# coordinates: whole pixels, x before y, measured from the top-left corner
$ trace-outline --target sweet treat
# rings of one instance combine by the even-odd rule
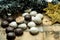
[[[28,13],[31,12],[32,9],[26,9],[24,12]]]
[[[24,17],[25,21],[31,21],[31,15],[25,15]]]
[[[29,32],[31,33],[29,34],[35,35],[39,33],[39,32],[38,28],[34,27],[33,27],[31,28],[30,28]]]
[[[18,27],[17,26],[17,23],[14,21],[12,22],[8,25],[14,28]]]
[[[32,17],[32,21],[36,23],[36,24],[40,24],[42,22],[40,17]]]
[[[21,24],[20,25],[19,23],[18,28],[22,28],[23,30],[27,29],[27,25],[24,23]]]
[[[28,23],[28,27],[36,27],[36,24],[32,21]]]
[[[15,33],[11,32],[9,32],[6,37],[7,37],[7,40],[14,40],[16,36]]]
[[[43,14],[39,13],[35,15],[37,16],[35,17],[40,17],[42,19],[43,18]]]
[[[32,16],[36,16],[37,12],[35,11],[31,11],[30,14]]]
[[[44,0],[47,2],[52,2],[54,0]]]
[[[21,36],[23,34],[23,30],[20,28],[16,28],[14,32],[15,32],[16,36]]]
[[[24,21],[24,17],[20,16],[16,18],[16,22],[19,23],[23,23]]]
[[[9,17],[8,16],[7,21],[10,22],[14,21],[13,17]]]
[[[5,31],[7,32],[5,33],[14,32],[14,28],[10,27],[7,27]]]
[[[9,26],[9,22],[4,20],[4,21],[1,22],[1,27],[5,28]]]
[[[22,15],[24,18],[25,15],[29,15],[29,13],[23,13]]]

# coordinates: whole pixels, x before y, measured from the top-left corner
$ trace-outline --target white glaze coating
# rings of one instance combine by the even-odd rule
[[[54,0],[44,0],[47,2],[52,2]]]
[[[27,27],[27,26],[24,22],[23,24],[19,24],[18,27],[24,29],[28,28]]]
[[[28,9],[24,11],[27,12],[25,13],[31,12],[32,9]]]
[[[38,17],[43,18],[43,14],[40,13],[35,16]]]
[[[13,22],[12,22],[8,25],[15,28],[17,27],[17,23],[15,21]]]
[[[37,12],[35,11],[31,11],[30,14],[32,16],[36,16]]]
[[[29,22],[28,25],[30,27],[35,27],[37,25],[33,22]]]
[[[41,22],[41,18],[39,17],[32,17],[32,21],[33,21],[38,24],[42,23]]]
[[[23,13],[22,15],[24,18],[25,15],[29,15],[29,13]]]
[[[32,27],[32,29],[31,27],[29,31],[32,33],[34,33],[34,34],[39,32],[38,28],[34,27]]]

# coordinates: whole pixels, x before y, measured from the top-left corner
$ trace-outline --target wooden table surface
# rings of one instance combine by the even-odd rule
[[[56,25],[48,26],[40,26],[39,28],[43,31],[40,31],[38,35],[33,36],[27,31],[25,31],[23,35],[18,37],[17,36],[15,40],[60,40],[60,24],[54,24]],[[6,40],[6,36],[5,29],[4,29],[0,27],[0,40]],[[0,23],[1,25],[1,20]],[[42,28],[43,29],[41,29],[41,28]]]

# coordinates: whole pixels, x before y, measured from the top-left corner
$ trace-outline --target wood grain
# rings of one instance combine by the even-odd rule
[[[60,40],[60,24],[54,24],[56,25],[46,26],[42,25],[41,27],[41,25],[38,27],[37,27],[39,30],[40,31],[38,35],[33,36],[26,30],[22,36],[16,37],[16,39],[14,40]],[[6,37],[5,29],[1,28],[1,25],[0,28],[0,40],[7,40]],[[1,24],[1,19],[0,21],[0,26]],[[29,30],[29,29],[28,28],[28,30]]]
[[[60,32],[45,32],[44,35],[44,40],[60,40]]]
[[[24,32],[24,34],[22,34],[24,35],[17,37],[17,35],[15,40],[43,40],[43,39],[44,35],[43,37],[44,33],[42,32],[41,32],[37,35],[33,36],[28,32]],[[0,29],[0,40],[7,40],[6,37],[5,29],[1,28]]]

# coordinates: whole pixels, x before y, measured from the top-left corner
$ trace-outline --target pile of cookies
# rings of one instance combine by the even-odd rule
[[[29,31],[30,34],[32,35],[37,35],[39,33],[40,29],[37,28],[37,25],[39,25],[40,26],[42,24],[42,25],[52,25],[53,24],[53,21],[55,23],[55,22],[60,22],[60,18],[59,17],[60,17],[60,14],[59,14],[60,12],[59,11],[60,11],[60,5],[56,3],[58,2],[58,0],[57,1],[56,0],[41,0],[41,1],[38,0],[36,2],[32,0],[27,0],[26,2],[25,0],[21,0],[21,1],[15,1],[13,2],[13,1],[7,1],[7,0],[4,1],[0,1],[3,2],[3,5],[0,4],[1,7],[0,8],[2,8],[1,12],[0,12],[1,14],[0,15],[2,18],[5,18],[2,20],[1,25],[2,28],[5,28],[6,30],[5,31],[7,35],[6,35],[7,40],[14,40],[16,38],[16,36],[22,36],[25,30],[29,29],[28,31]],[[16,19],[14,15],[17,13],[22,12],[22,14],[20,16],[17,16]],[[6,4],[4,2],[6,2],[7,1],[8,3]],[[48,4],[48,3],[53,3],[53,4]],[[47,7],[47,4],[48,4],[48,7]],[[57,4],[57,5],[54,5],[54,4]],[[9,3],[12,2],[11,4]],[[47,12],[45,13],[45,11]],[[45,14],[43,14],[44,12]],[[47,17],[46,15],[48,15]],[[28,5],[28,4],[30,4]],[[26,12],[24,13],[24,12]],[[49,17],[51,17],[49,18]],[[5,5],[4,5],[5,4]],[[46,8],[47,7],[47,8]],[[44,8],[45,8],[45,9]],[[44,9],[44,10],[43,10]],[[39,13],[38,13],[39,12]],[[5,13],[5,14],[4,13]],[[13,17],[12,17],[13,16]],[[51,19],[50,18],[51,18]],[[57,18],[57,19],[56,19]]]
[[[44,14],[38,13],[36,11],[32,11],[28,13],[24,13],[20,16],[16,17],[16,19],[14,19],[14,18],[10,16],[6,19],[1,22],[1,27],[7,29],[5,30],[7,35],[6,36],[7,39],[10,40],[14,40],[16,36],[20,36],[23,35],[24,31],[27,29],[29,29],[29,33],[32,35],[37,35],[39,32],[38,28],[36,26],[41,24],[42,23],[43,15]]]

